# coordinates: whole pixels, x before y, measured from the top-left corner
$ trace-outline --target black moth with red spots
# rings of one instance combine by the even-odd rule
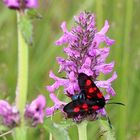
[[[68,118],[74,118],[80,116],[86,116],[94,114],[96,114],[96,110],[97,111],[105,106],[105,99],[103,95],[96,85],[95,84],[90,76],[85,75],[87,74],[81,73],[78,76],[78,83],[81,91],[79,92],[81,93],[72,96],[72,101],[66,105],[64,106],[63,110],[66,114]]]

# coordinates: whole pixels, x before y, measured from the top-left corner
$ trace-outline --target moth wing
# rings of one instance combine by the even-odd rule
[[[97,110],[95,110],[91,107],[94,106],[97,104],[96,101],[84,100],[75,100],[71,102],[64,106],[63,110],[67,115],[68,118],[72,118],[77,116],[80,115],[82,116],[85,115],[89,114],[96,111]]]
[[[79,73],[78,78],[78,83],[81,90],[85,90],[86,96],[86,98],[93,100],[94,98],[96,100],[100,98],[100,99],[103,98],[104,99],[103,95],[100,91],[98,87],[96,86],[91,77],[87,75],[84,73]]]

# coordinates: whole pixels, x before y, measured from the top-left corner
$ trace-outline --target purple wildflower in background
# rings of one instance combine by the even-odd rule
[[[29,120],[31,122],[32,126],[35,126],[39,123],[43,123],[44,115],[44,110],[46,105],[46,101],[44,96],[43,95],[39,95],[36,99],[31,102],[31,104],[27,105],[26,104],[25,115],[26,120]]]
[[[3,100],[0,100],[0,118],[1,124],[3,124],[5,126],[12,128],[16,126],[20,123],[20,116],[18,111],[16,107],[17,106],[13,106],[9,105],[9,103]]]
[[[117,77],[117,75],[115,71],[112,76],[112,77],[105,81],[99,81],[98,76],[102,73],[106,75],[112,72],[114,67],[114,62],[106,63],[106,58],[108,57],[110,49],[109,46],[111,46],[115,41],[106,36],[107,30],[108,32],[109,26],[108,21],[105,21],[103,28],[98,32],[95,25],[95,17],[91,13],[85,12],[81,12],[78,16],[74,18],[77,25],[70,30],[72,31],[68,31],[66,27],[66,22],[63,22],[61,26],[63,33],[64,33],[61,38],[56,41],[56,45],[60,46],[61,45],[65,45],[64,51],[67,55],[66,59],[59,57],[57,57],[57,61],[60,66],[58,73],[59,72],[65,72],[66,74],[66,78],[60,78],[56,76],[55,75],[51,70],[50,75],[50,77],[55,80],[54,84],[50,86],[47,86],[47,90],[53,95],[60,86],[64,87],[64,93],[68,96],[70,97],[80,92],[80,91],[77,78],[79,73],[84,73],[87,75],[92,77],[96,85],[100,88],[105,89],[106,92],[105,99],[108,100],[110,99],[110,95],[113,96],[115,95],[115,92],[111,86],[112,81],[114,81]],[[53,114],[55,110],[59,109],[62,110],[62,105],[66,104],[65,103],[58,100],[58,98],[56,101],[56,96],[50,98],[55,102],[55,105],[49,110],[48,108],[46,111],[49,115]],[[102,114],[102,116],[106,114],[104,109],[101,110],[97,112]],[[100,44],[104,42],[106,44],[101,49]],[[57,108],[56,106],[57,103]]]
[[[8,8],[14,9],[18,9],[19,7],[19,1],[17,0],[3,0],[5,4]]]
[[[38,0],[25,0],[26,8],[37,8],[38,6]]]
[[[36,99],[31,102],[31,104],[27,104],[26,106],[24,115],[27,122],[31,124],[33,126],[35,126],[40,123],[43,123],[45,113],[46,101],[45,97],[43,95],[39,95]],[[15,127],[20,124],[20,114],[16,107],[17,106],[11,106],[7,101],[1,100],[0,101],[0,124],[4,124],[3,125],[8,127],[11,128]]]
[[[13,9],[19,10],[22,9],[22,10],[30,8],[37,8],[38,6],[38,0],[3,0],[5,4],[8,8]]]

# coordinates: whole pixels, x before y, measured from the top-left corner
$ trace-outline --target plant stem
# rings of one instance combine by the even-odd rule
[[[20,113],[21,120],[21,124],[19,128],[17,128],[16,132],[15,136],[16,134],[16,140],[25,140],[26,138],[26,131],[24,125],[24,111],[26,102],[27,94],[28,77],[28,47],[27,43],[26,43],[21,31],[20,27],[18,26],[20,25],[19,23],[21,20],[22,16],[25,16],[22,14],[21,16],[18,12],[17,14],[17,19],[18,29],[17,27],[18,33],[18,78],[17,83],[16,100],[16,105]]]
[[[22,120],[23,121],[24,121],[23,117],[25,105],[26,103],[27,93],[28,77],[28,46],[24,39],[20,29],[19,28],[18,26],[18,74],[17,89],[16,100],[16,104],[21,114]],[[18,23],[20,22],[20,18],[23,18],[21,17],[17,14],[18,22]]]
[[[87,121],[86,121],[82,122],[82,123],[77,125],[79,137],[79,140],[87,140]]]
[[[52,134],[53,133],[49,133],[49,140],[52,140],[53,139]]]

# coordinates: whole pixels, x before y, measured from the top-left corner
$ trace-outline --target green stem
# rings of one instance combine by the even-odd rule
[[[28,77],[28,47],[27,43],[26,43],[21,31],[20,26],[20,24],[19,24],[21,20],[24,15],[25,14],[21,14],[17,13],[17,18],[18,30],[17,28],[18,32],[18,79],[17,83],[16,100],[16,105],[20,113],[21,120],[21,124],[19,128],[16,129],[15,138],[17,140],[25,140],[26,138],[26,131],[24,125],[24,111],[26,102],[27,94]]]
[[[86,121],[82,122],[82,123],[77,125],[79,137],[79,140],[87,140],[87,121]]]
[[[24,120],[23,118],[25,105],[26,103],[27,93],[28,77],[28,47],[27,43],[26,43],[21,31],[18,25],[18,73],[17,90],[16,101],[16,105],[18,108],[21,114],[22,120],[23,122]],[[20,19],[21,18],[23,17],[21,16],[19,16],[17,13],[18,23],[19,25]]]
[[[26,129],[27,128],[23,127],[23,125],[21,126],[14,129],[16,130],[12,133],[13,135],[13,139],[16,140],[26,140]]]
[[[49,133],[49,140],[53,140],[53,138],[52,133]]]

